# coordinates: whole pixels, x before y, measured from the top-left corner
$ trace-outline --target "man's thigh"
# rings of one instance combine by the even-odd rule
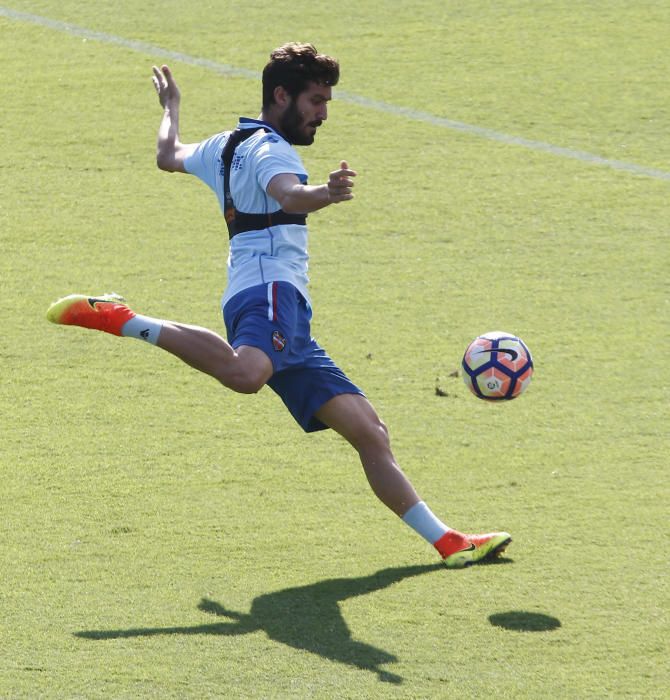
[[[250,288],[241,292],[228,301],[224,309],[224,319],[230,344],[237,350],[245,346],[263,351],[269,359],[276,373],[294,363],[295,346],[301,346],[301,321],[300,295],[291,284],[275,282]]]
[[[315,415],[322,423],[336,431],[356,447],[361,447],[364,443],[377,438],[385,439],[386,433],[385,427],[371,403],[364,395],[352,393],[344,393],[334,397],[321,406]]]

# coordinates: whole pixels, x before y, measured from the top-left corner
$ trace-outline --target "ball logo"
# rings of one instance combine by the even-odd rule
[[[476,351],[478,354],[487,353],[495,353],[508,354],[511,360],[514,361],[518,358],[519,354],[516,350],[497,347],[493,348],[483,348]]]
[[[272,333],[272,343],[275,351],[279,352],[283,351],[287,343],[286,339],[280,331],[276,330]]]

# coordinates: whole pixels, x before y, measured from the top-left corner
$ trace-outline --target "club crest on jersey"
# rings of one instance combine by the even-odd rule
[[[287,344],[287,340],[279,330],[275,330],[272,334],[272,343],[275,351],[282,352]]]

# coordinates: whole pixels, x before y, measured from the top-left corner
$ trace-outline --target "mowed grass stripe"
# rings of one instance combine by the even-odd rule
[[[560,157],[576,160],[586,164],[604,167],[641,176],[670,181],[670,172],[624,161],[606,158],[586,151],[568,148],[450,119],[422,111],[403,107],[352,93],[338,90],[335,97],[339,100],[390,115],[465,133],[469,135]],[[207,69],[223,75],[259,80],[260,76],[258,72],[163,48],[144,42],[92,30],[69,23],[38,15],[23,12],[0,6],[0,15],[12,20],[27,22],[88,39],[118,46],[166,60],[173,60]]]

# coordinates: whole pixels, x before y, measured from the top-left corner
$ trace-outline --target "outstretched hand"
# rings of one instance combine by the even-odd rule
[[[158,96],[160,104],[164,108],[167,106],[178,106],[180,101],[180,92],[169,68],[167,65],[162,65],[160,69],[153,65],[153,76],[152,80]]]
[[[352,178],[357,175],[356,171],[350,169],[346,161],[341,161],[339,169],[330,173],[329,179],[327,184],[330,203],[336,203],[353,199],[352,189],[354,185]]]

